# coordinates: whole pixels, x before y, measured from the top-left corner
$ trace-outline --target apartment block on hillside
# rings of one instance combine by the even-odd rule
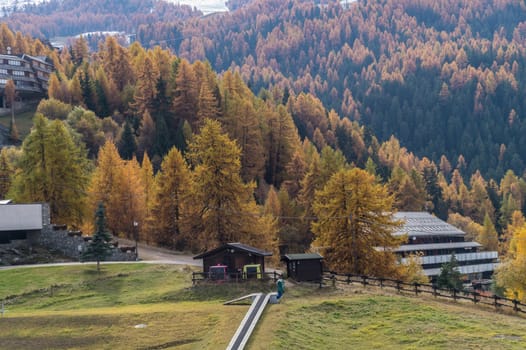
[[[19,56],[7,54],[2,54],[0,57],[0,92],[2,96],[1,108],[6,108],[6,101],[3,91],[8,80],[13,80],[16,87],[17,94],[20,100],[27,100],[44,97],[47,93],[49,78],[53,71],[54,67],[48,58],[43,56],[36,57],[24,54]]]
[[[474,241],[465,241],[465,232],[453,226],[426,212],[399,212],[394,215],[395,219],[402,220],[405,224],[393,235],[408,235],[408,242],[400,246],[396,251],[403,263],[410,254],[422,253],[421,261],[425,274],[432,279],[436,278],[440,273],[441,267],[444,263],[449,262],[453,253],[459,265],[459,272],[469,281],[490,279],[498,263],[498,253],[494,251],[481,251],[482,246]]]

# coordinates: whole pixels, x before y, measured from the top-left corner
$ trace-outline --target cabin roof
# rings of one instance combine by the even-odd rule
[[[292,261],[303,260],[322,260],[323,258],[324,257],[317,253],[306,253],[302,254],[287,254],[283,256],[282,260]]]
[[[232,249],[237,251],[241,251],[249,253],[260,256],[271,256],[272,254],[271,252],[267,252],[263,250],[253,247],[237,242],[233,243],[227,243],[222,246],[216,248],[200,254],[194,257],[193,259],[202,259],[209,256],[213,255],[223,250]]]

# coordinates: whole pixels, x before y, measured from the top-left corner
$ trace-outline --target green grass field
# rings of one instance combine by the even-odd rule
[[[93,265],[0,270],[0,300],[6,300],[6,314],[0,321],[0,349],[225,349],[248,308],[248,305],[222,306],[224,301],[256,291],[271,291],[274,287],[272,283],[226,284],[191,286],[191,268],[183,266],[139,264],[103,265],[103,271],[98,275]],[[355,286],[344,290],[328,287],[320,289],[315,285],[296,285],[288,281],[285,297],[280,304],[268,306],[248,345],[249,349],[523,349],[526,342],[526,318],[502,314],[468,305],[397,295]]]
[[[19,135],[22,139],[29,134],[31,128],[33,123],[33,118],[36,110],[36,106],[28,106],[25,112],[15,113],[15,121]],[[11,114],[5,115],[0,115],[0,124],[4,125],[8,129],[10,124],[11,118]]]

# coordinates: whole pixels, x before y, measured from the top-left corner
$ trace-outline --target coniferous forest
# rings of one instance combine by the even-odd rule
[[[12,47],[14,52],[49,56],[57,69],[50,79],[48,97],[39,103],[33,129],[20,148],[4,148],[0,155],[0,197],[49,202],[54,220],[90,230],[92,214],[100,201],[106,203],[108,227],[115,233],[131,237],[133,220],[141,222],[141,240],[181,249],[199,251],[224,242],[241,240],[271,249],[287,246],[290,251],[304,251],[314,244],[337,244],[330,231],[345,230],[348,222],[323,221],[338,209],[330,206],[351,201],[360,213],[372,213],[379,221],[388,210],[427,210],[459,227],[489,249],[515,260],[522,250],[526,208],[526,133],[524,91],[526,87],[526,6],[516,1],[412,1],[359,1],[343,6],[338,2],[257,0],[238,3],[236,11],[203,17],[187,8],[164,5],[167,11],[150,11],[148,16],[131,15],[146,10],[132,1],[120,6],[129,19],[120,27],[103,11],[106,2],[96,2],[66,30],[50,19],[73,10],[74,4],[64,1],[55,13],[28,8],[33,20],[29,24],[14,12],[0,28],[0,49]],[[47,36],[102,29],[135,31],[137,41],[125,46],[114,37],[98,38],[96,49],[90,49],[93,38],[79,38],[59,52],[45,45]],[[355,240],[350,270],[378,275],[396,275],[391,259]],[[379,235],[372,240],[376,245],[393,246],[398,243]],[[328,260],[335,265],[346,259],[334,252]],[[58,177],[66,160],[71,160],[68,173]],[[349,187],[349,198],[335,196]],[[343,211],[337,218],[348,218],[351,213]],[[354,193],[370,194],[355,198]]]

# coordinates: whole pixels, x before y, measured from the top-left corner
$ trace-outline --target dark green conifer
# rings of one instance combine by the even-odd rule
[[[97,271],[100,271],[100,262],[106,259],[111,253],[112,248],[109,242],[110,242],[112,238],[111,234],[107,231],[106,226],[105,209],[103,203],[101,202],[98,207],[95,214],[96,218],[95,223],[95,231],[91,242],[83,253],[81,257],[83,261],[97,261]]]

